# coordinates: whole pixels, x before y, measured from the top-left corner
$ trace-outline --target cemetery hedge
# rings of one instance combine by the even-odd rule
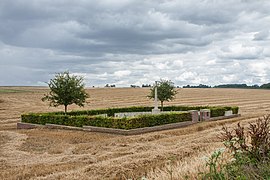
[[[134,106],[132,107],[116,108],[100,109],[94,110],[74,111],[67,112],[67,115],[75,116],[82,115],[86,115],[90,116],[102,114],[107,114],[107,116],[112,117],[113,117],[115,113],[128,112],[151,112],[154,107],[140,106]],[[234,115],[235,114],[239,114],[238,113],[239,108],[236,106],[231,106],[233,107],[228,106],[222,107],[224,106],[165,106],[164,108],[163,106],[163,111],[187,111],[191,110],[210,109],[211,111],[211,117],[216,117],[225,115],[225,111],[232,110]],[[53,112],[49,114],[61,115],[64,115],[64,112]]]
[[[79,127],[86,126],[94,126],[111,128],[124,129],[130,129],[148,127],[166,124],[179,122],[190,121],[192,120],[190,113],[186,112],[173,112],[175,111],[186,111],[190,110],[211,109],[211,117],[225,116],[225,111],[232,110],[233,114],[238,114],[238,107],[223,107],[215,106],[217,107],[201,106],[165,106],[163,111],[172,111],[172,112],[163,114],[153,115],[140,115],[135,117],[115,118],[114,115],[115,113],[128,112],[147,112],[151,111],[154,107],[133,107],[119,108],[99,109],[95,110],[75,111],[67,112],[66,114],[63,112],[37,113],[22,114],[21,117],[22,122],[28,123],[41,124],[55,124],[62,125]],[[99,115],[103,114],[107,114],[108,117],[104,117],[100,116]]]
[[[181,122],[188,121],[192,120],[190,113],[186,112],[180,112],[176,113],[169,113],[154,115],[140,115],[135,117],[127,118],[119,118],[109,117],[93,116],[81,115],[77,116],[63,115],[54,115],[49,113],[39,114],[22,114],[22,122],[28,123],[41,124],[43,125],[48,124],[55,124],[62,125],[79,127],[86,126],[93,126],[110,128],[125,129],[127,130],[130,129],[149,127],[166,124]]]

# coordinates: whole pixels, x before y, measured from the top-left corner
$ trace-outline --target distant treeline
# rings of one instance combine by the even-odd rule
[[[207,85],[201,84],[197,86],[193,86],[187,85],[188,86],[183,86],[183,88],[237,88],[252,89],[270,89],[270,83],[266,83],[268,84],[264,84],[260,86],[258,85],[253,85],[249,86],[246,84],[229,84],[217,85],[212,87]]]
[[[188,86],[183,86],[183,88],[210,88],[212,87],[207,85],[201,84],[197,86],[186,85]]]

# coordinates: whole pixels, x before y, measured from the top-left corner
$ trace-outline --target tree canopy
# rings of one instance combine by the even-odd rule
[[[70,75],[68,71],[66,71],[62,73],[57,73],[53,79],[52,79],[47,83],[50,89],[50,92],[43,97],[41,101],[46,101],[46,100],[50,102],[50,106],[52,106],[56,107],[60,105],[64,105],[65,109],[65,114],[67,111],[67,106],[73,104],[75,104],[79,106],[84,106],[84,104],[89,96],[86,92],[84,86],[85,86],[83,82],[83,77],[74,75]]]
[[[163,110],[163,105],[164,101],[170,101],[174,99],[177,93],[176,88],[175,90],[174,83],[172,81],[168,80],[160,79],[162,80],[158,81],[157,85],[155,85],[150,89],[150,94],[147,96],[151,99],[154,99],[155,97],[155,87],[157,86],[157,97],[160,102],[161,100],[161,110]]]

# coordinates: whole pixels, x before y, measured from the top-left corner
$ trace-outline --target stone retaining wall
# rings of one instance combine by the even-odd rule
[[[62,125],[50,124],[46,124],[45,126],[50,129],[59,129],[74,130],[78,130],[83,131],[84,129],[80,127],[66,126]]]
[[[194,121],[189,121],[176,123],[162,125],[158,126],[141,128],[133,129],[129,130],[119,129],[108,128],[92,126],[83,126],[82,128],[78,127],[66,126],[62,125],[50,124],[42,125],[26,123],[17,123],[17,128],[20,129],[28,129],[39,128],[60,129],[72,130],[87,131],[94,132],[107,133],[123,135],[135,135],[140,134],[157,131],[173,129],[184,127],[194,124],[198,123],[199,122],[195,120],[197,118],[196,113],[195,111],[194,113],[195,118]],[[216,117],[205,120],[206,121],[214,121],[232,118],[242,116],[239,114],[233,114],[235,115]]]
[[[25,123],[20,122],[18,123],[17,124],[17,129],[29,129],[38,128],[42,128],[46,126],[44,125],[37,124]]]
[[[234,114],[230,115],[217,117],[215,117],[205,120],[206,121],[214,121],[228,119],[232,118],[239,117],[242,115],[240,114]]]

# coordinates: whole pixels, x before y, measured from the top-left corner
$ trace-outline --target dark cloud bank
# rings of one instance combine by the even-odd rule
[[[261,84],[270,82],[270,37],[269,33],[270,23],[270,1],[232,0],[224,1],[204,0],[198,1],[148,0],[144,1],[130,0],[118,1],[114,0],[84,1],[60,0],[56,1],[48,0],[30,0],[26,1],[18,0],[1,0],[0,8],[0,85],[44,85],[57,72],[68,70],[73,73],[85,76],[86,86],[103,86],[108,83],[112,83],[118,86],[128,86],[132,84],[140,85],[144,83],[152,83],[156,80],[162,78],[170,79],[177,85],[215,84],[234,83]]]

